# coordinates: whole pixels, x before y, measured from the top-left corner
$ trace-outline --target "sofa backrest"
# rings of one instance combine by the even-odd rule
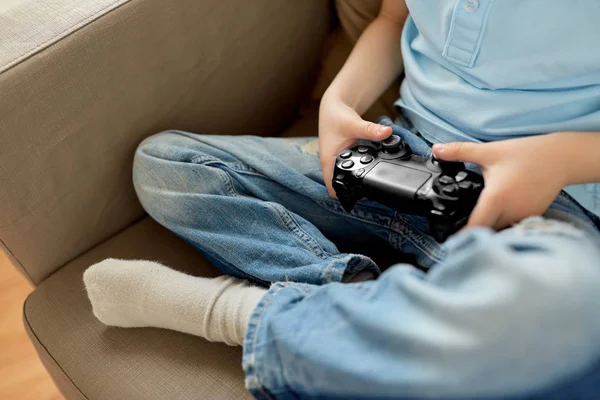
[[[62,265],[141,218],[143,213],[132,188],[130,171],[135,148],[144,137],[168,128],[227,134],[273,134],[294,111],[310,83],[321,56],[321,46],[330,28],[330,4],[322,0],[283,1],[261,0],[250,1],[222,0],[211,2],[187,0],[168,2],[162,0],[108,1],[120,7],[99,9],[92,6],[100,0],[57,1],[23,0],[0,11],[0,41],[30,41],[29,53],[15,52],[15,58],[4,59],[0,69],[0,242],[15,264],[21,267],[34,283],[38,283]],[[73,8],[79,15],[69,27],[48,38],[44,34],[56,24],[43,16],[70,14]],[[26,22],[28,26],[16,26],[20,21]],[[38,24],[29,23],[38,16]]]

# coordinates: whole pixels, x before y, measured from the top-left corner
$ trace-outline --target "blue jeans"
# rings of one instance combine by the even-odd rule
[[[600,240],[595,220],[563,192],[544,217],[533,217],[499,233],[483,228],[464,231],[440,246],[429,234],[425,218],[405,215],[370,201],[361,201],[351,213],[345,212],[337,201],[326,195],[315,138],[294,139],[200,135],[170,130],[148,138],[137,149],[134,166],[134,184],[143,206],[155,220],[188,242],[225,273],[265,284],[273,283],[252,314],[245,337],[243,363],[248,388],[256,398],[265,399],[500,399],[600,398]],[[400,258],[409,255],[414,264],[395,264],[384,272],[367,255],[391,250]],[[427,156],[430,145],[409,131],[394,125],[394,132],[408,140],[414,150]],[[358,272],[367,270],[379,276],[376,280],[359,283],[341,283]]]

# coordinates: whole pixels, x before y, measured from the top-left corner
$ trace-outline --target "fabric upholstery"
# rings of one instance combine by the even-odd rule
[[[322,44],[329,29],[329,5],[321,0],[290,2],[222,0],[218,2],[139,0],[125,3],[0,74],[0,236],[0,240],[15,264],[24,268],[32,281],[38,283],[63,264],[129,225],[143,215],[132,188],[130,170],[135,147],[146,136],[168,128],[219,133],[274,134],[292,114],[308,89],[321,55]],[[46,3],[62,3],[68,0],[55,0]],[[81,4],[97,1],[83,0]]]
[[[69,263],[44,281],[27,300],[24,309],[24,325],[44,365],[63,394],[69,399],[197,399],[236,399],[251,398],[244,388],[241,364],[241,347],[230,347],[187,335],[158,329],[129,329],[107,328],[94,318],[83,286],[82,275],[87,267],[106,258],[140,259],[153,260],[193,275],[212,277],[221,273],[189,246],[146,216],[137,223]],[[284,137],[310,136],[316,134],[318,103],[311,103],[304,108],[299,119],[283,133]]]
[[[364,30],[378,14],[381,4],[381,0],[335,0],[337,16],[340,22],[340,28],[333,32],[327,41],[321,74],[313,92],[313,98],[319,99],[342,67],[349,55],[354,45]],[[393,104],[399,98],[400,78],[392,83],[389,87],[363,116],[364,119],[372,121],[383,115],[392,116],[398,114]]]
[[[42,359],[63,392],[74,393],[88,399],[134,400],[139,399],[242,399],[251,397],[244,388],[241,364],[241,348],[209,342],[194,336],[154,328],[126,329],[106,327],[94,318],[83,287],[82,274],[88,266],[105,258],[146,259],[155,260],[188,273],[204,276],[215,276],[220,273],[189,246],[148,218],[140,222],[73,261],[45,280],[27,300],[24,309],[25,324]]]
[[[336,0],[335,2],[337,14],[343,29],[350,39],[352,43],[356,42],[364,30],[368,25],[377,15],[381,6],[382,0]]]
[[[0,73],[26,59],[30,56],[50,46],[71,33],[97,19],[129,0],[64,0],[50,2],[46,0],[3,0],[0,4]]]

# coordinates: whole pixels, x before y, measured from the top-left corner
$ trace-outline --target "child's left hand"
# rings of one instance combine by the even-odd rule
[[[479,144],[462,142],[434,145],[433,150],[437,157],[444,160],[470,162],[481,166],[484,175],[485,187],[466,227],[483,226],[491,227],[498,230],[507,227],[528,217],[543,214],[548,208],[567,182],[567,162],[560,154],[564,142],[561,133]]]

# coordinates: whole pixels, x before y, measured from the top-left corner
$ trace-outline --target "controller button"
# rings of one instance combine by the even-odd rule
[[[354,162],[352,160],[348,160],[344,162],[341,165],[343,169],[344,168],[348,169],[353,167],[354,166]]]
[[[360,168],[362,169],[357,170],[355,174],[355,175],[357,178],[361,178],[364,174],[365,173],[365,169],[364,168]]]
[[[461,190],[465,191],[469,191],[475,188],[475,184],[473,182],[469,181],[463,181],[458,184],[458,185]]]
[[[452,177],[445,175],[444,175],[439,178],[439,182],[444,185],[454,184],[454,180]]]
[[[348,150],[345,151],[340,154],[340,158],[345,159],[350,158],[352,156],[352,152]]]
[[[465,171],[461,171],[456,174],[455,179],[459,183],[463,181],[468,177],[468,173]]]
[[[368,155],[361,157],[360,162],[363,164],[367,164],[371,163],[374,159],[372,156]]]
[[[442,189],[442,193],[446,195],[452,195],[456,193],[459,189],[459,188],[457,185],[453,184],[452,185],[448,185],[443,187]]]
[[[362,147],[358,147],[357,151],[359,152],[357,153],[363,154],[367,153],[369,150],[369,148],[368,147],[360,146]]]
[[[345,175],[343,174],[339,174],[335,176],[335,180],[337,180],[341,181],[345,179]]]

